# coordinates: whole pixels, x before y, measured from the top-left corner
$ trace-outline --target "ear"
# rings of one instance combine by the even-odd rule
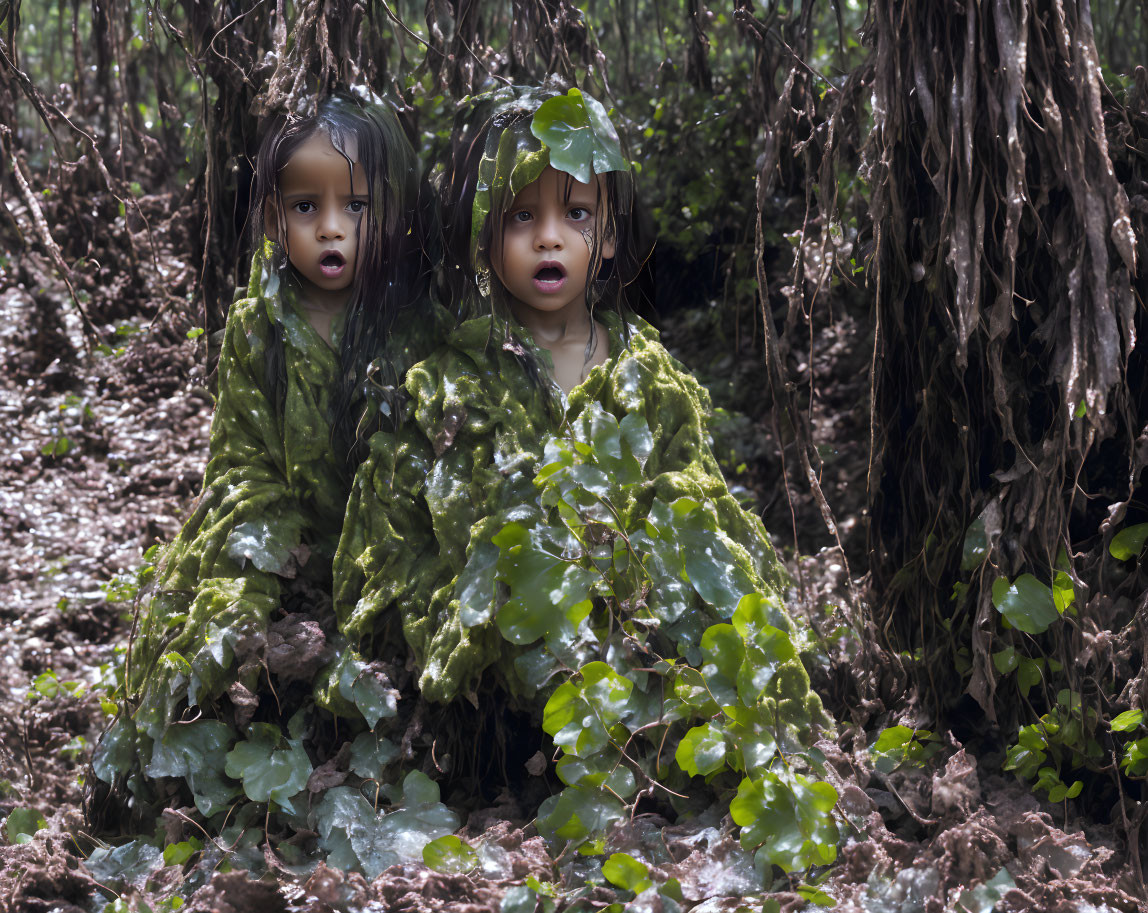
[[[270,241],[278,243],[279,239],[279,223],[278,208],[269,196],[265,202],[263,215],[265,235]]]
[[[611,233],[602,237],[599,243],[600,249],[600,255],[603,260],[611,259],[615,256],[616,250],[614,235]]]

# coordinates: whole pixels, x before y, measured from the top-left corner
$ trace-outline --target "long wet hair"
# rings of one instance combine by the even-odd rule
[[[485,151],[496,148],[504,131],[529,133],[532,117],[544,100],[565,93],[565,87],[552,82],[541,88],[504,89],[473,101],[457,115],[452,133],[449,164],[438,180],[442,238],[443,266],[438,279],[440,298],[461,319],[478,315],[484,307],[509,319],[509,295],[493,269],[494,239],[500,239],[515,196],[509,189],[492,195],[490,211],[478,233],[477,248],[472,243],[473,204],[479,181],[479,167]],[[586,307],[592,318],[598,307],[619,312],[628,341],[629,291],[651,252],[653,236],[650,221],[638,199],[632,170],[604,172],[598,191],[597,210],[586,283]],[[519,359],[533,380],[539,379],[536,361],[526,351]],[[615,254],[609,259],[602,258],[602,241],[614,240]],[[565,195],[569,196],[575,178],[563,173]],[[595,342],[592,328],[588,351],[592,351]],[[479,287],[489,283],[489,294]]]
[[[322,132],[347,160],[349,178],[354,164],[346,151],[353,146],[366,178],[369,204],[359,224],[359,252],[346,310],[341,351],[341,379],[332,402],[332,443],[351,460],[362,453],[364,439],[374,428],[397,422],[398,412],[390,392],[397,389],[399,377],[387,354],[387,340],[395,321],[404,310],[425,306],[430,263],[426,242],[433,237],[433,207],[420,176],[416,155],[390,104],[368,101],[342,91],[320,100],[313,116],[278,116],[269,126],[257,154],[252,225],[255,243],[260,245],[266,232],[265,215],[269,208],[279,219],[273,266],[286,283],[299,287],[285,244],[287,236],[285,213],[278,177],[294,153],[316,133]],[[275,337],[267,349],[267,381],[281,409],[285,398],[286,374],[282,327],[275,326]]]

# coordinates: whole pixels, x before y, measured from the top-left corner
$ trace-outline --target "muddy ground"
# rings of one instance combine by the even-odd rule
[[[609,887],[593,857],[555,858],[511,797],[469,819],[460,834],[480,851],[480,865],[469,874],[443,875],[417,862],[392,867],[373,881],[321,865],[309,873],[229,861],[225,852],[206,853],[169,867],[153,857],[126,874],[84,862],[91,848],[79,809],[85,765],[106,717],[99,698],[131,633],[130,580],[148,546],[172,536],[196,491],[205,460],[210,411],[204,339],[188,340],[189,321],[175,310],[148,326],[164,298],[143,290],[140,308],[117,305],[122,292],[94,277],[91,307],[112,351],[85,355],[74,308],[46,263],[27,253],[0,271],[0,418],[6,445],[0,453],[0,720],[0,816],[19,806],[38,810],[48,823],[25,844],[0,846],[0,911],[150,910],[221,911],[450,911],[600,909],[618,901],[637,911],[673,910],[672,902],[650,891],[637,898]],[[854,643],[829,636],[834,656],[816,681],[841,724],[839,740],[821,745],[837,788],[845,838],[837,862],[806,886],[793,877],[762,886],[728,818],[675,824],[644,816],[613,831],[606,852],[627,852],[651,865],[656,884],[678,879],[682,908],[705,913],[761,908],[767,887],[784,910],[835,908],[886,913],[1047,910],[1063,913],[1146,909],[1117,810],[1043,803],[1001,769],[1002,747],[987,737],[961,746],[951,733],[940,733],[944,748],[922,767],[885,774],[875,769],[867,747],[881,726],[925,723],[911,705],[883,707],[862,732],[855,724]],[[863,316],[844,314],[818,337],[804,370],[818,392],[811,412],[816,441],[827,458],[823,485],[836,510],[852,574],[862,574],[866,332]],[[847,566],[822,529],[819,511],[797,483],[785,494],[770,418],[764,412],[733,423],[744,468],[733,479],[753,493],[801,588],[790,594],[811,625],[827,634],[848,619]],[[753,385],[753,349],[731,360],[727,338],[707,349],[693,313],[667,320],[666,341],[728,402],[737,383]],[[163,253],[169,288],[189,284],[188,266]],[[799,557],[792,547],[794,529],[810,531],[797,540],[809,554]]]

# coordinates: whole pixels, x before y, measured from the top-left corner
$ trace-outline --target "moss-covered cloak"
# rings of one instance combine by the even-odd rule
[[[240,791],[223,773],[223,759],[269,689],[279,718],[284,721],[310,698],[310,677],[329,658],[331,564],[342,523],[351,474],[332,440],[332,399],[341,379],[337,324],[330,345],[314,330],[294,293],[280,285],[269,242],[254,258],[246,297],[236,299],[230,310],[219,360],[219,392],[209,438],[209,457],[199,500],[178,536],[162,552],[131,646],[126,679],[126,710],[102,740],[94,757],[95,774],[109,783],[121,778],[144,806],[156,795],[147,781],[163,776],[184,778],[200,811],[210,816]],[[388,346],[387,358],[400,371],[430,350],[442,332],[444,312],[420,303],[429,312],[406,318]],[[281,370],[268,350],[281,345]],[[270,688],[260,679],[275,675]],[[193,742],[203,751],[189,755]]]
[[[637,320],[626,343],[622,319],[608,311],[599,316],[608,331],[610,357],[566,397],[553,381],[543,387],[531,381],[522,366],[522,348],[498,318],[484,317],[463,322],[431,357],[411,369],[405,385],[412,398],[412,416],[397,439],[379,433],[355,478],[334,566],[335,605],[341,631],[367,656],[382,646],[373,641],[400,616],[404,634],[420,671],[420,688],[425,698],[443,702],[474,691],[481,676],[493,666],[509,691],[528,697],[534,688],[517,674],[513,658],[518,651],[501,636],[492,620],[476,621],[461,608],[475,590],[491,592],[497,552],[490,539],[538,498],[533,482],[548,438],[594,403],[620,419],[637,412],[651,429],[652,445],[644,469],[646,480],[620,509],[627,520],[644,515],[655,497],[667,502],[683,496],[714,504],[722,536],[737,563],[762,592],[775,595],[784,575],[759,520],[743,510],[731,496],[712,452],[705,424],[711,408],[707,392],[660,344],[656,331]],[[775,626],[790,627],[776,597]]]

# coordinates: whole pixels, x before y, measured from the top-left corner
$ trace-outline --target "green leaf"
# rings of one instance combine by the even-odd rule
[[[983,562],[988,552],[988,542],[985,525],[983,518],[978,516],[970,525],[964,538],[961,566],[961,571],[972,571]]]
[[[785,871],[799,871],[812,865],[827,864],[836,858],[836,846],[839,835],[832,813],[837,797],[836,791],[827,783],[813,781],[796,774],[786,779],[771,771],[765,771],[758,778],[744,778],[730,806],[730,813],[735,823],[742,827],[740,841],[747,850],[760,846],[759,857],[769,864],[778,866]]]
[[[1041,665],[1036,661],[1031,660],[1025,657],[1020,657],[1017,675],[1017,682],[1022,696],[1026,698],[1030,690],[1042,680]]]
[[[609,171],[629,171],[629,164],[621,152],[618,135],[601,103],[572,87],[565,96],[555,96],[544,101],[535,113],[531,125],[531,133],[549,148],[551,166],[572,176],[581,183],[588,184],[593,174],[603,174]]]
[[[97,847],[84,862],[84,866],[101,885],[114,890],[120,890],[129,885],[142,888],[153,873],[163,865],[163,857],[161,849],[139,838],[117,847],[111,848]]]
[[[186,841],[170,844],[163,849],[163,862],[165,866],[182,865],[203,848],[202,840],[192,837]]]
[[[580,842],[594,833],[604,833],[610,824],[625,817],[626,812],[621,802],[608,794],[596,789],[589,790],[581,787],[568,787],[560,793],[545,800],[539,808],[536,824],[543,837],[551,842],[562,841]]]
[[[708,776],[724,767],[727,749],[725,733],[711,723],[706,723],[689,730],[681,740],[675,753],[675,759],[680,767],[691,776]]]
[[[629,854],[623,853],[614,853],[602,864],[602,874],[613,886],[639,894],[654,885],[647,866]]]
[[[1075,603],[1075,593],[1072,580],[1066,572],[1058,570],[1053,579],[1052,588],[1054,603],[1058,612],[1062,614]]]
[[[1118,560],[1127,560],[1138,557],[1143,550],[1145,542],[1148,538],[1148,523],[1141,523],[1125,528],[1114,536],[1109,546],[1109,553]]]
[[[991,880],[971,889],[963,891],[958,899],[956,908],[959,913],[991,913],[999,902],[1010,889],[1016,887],[1015,882],[1007,870],[1003,868]]]
[[[1135,730],[1141,725],[1144,719],[1144,711],[1136,709],[1123,712],[1114,718],[1110,724],[1110,730],[1114,732],[1126,732]]]
[[[999,674],[1003,675],[1007,675],[1017,668],[1019,661],[1019,656],[1014,647],[1008,647],[998,652],[992,654],[994,666]]]
[[[719,624],[708,627],[701,638],[700,648],[704,658],[701,670],[702,676],[709,691],[720,706],[729,707],[737,705],[739,701],[737,682],[746,655],[745,644],[732,624]]]
[[[453,833],[459,826],[458,817],[439,802],[439,787],[421,772],[412,770],[404,779],[401,790],[390,789],[399,807],[389,813],[379,812],[356,790],[347,786],[333,787],[325,792],[322,800],[310,813],[320,837],[320,845],[328,854],[328,865],[357,869],[372,880],[392,865],[423,860],[423,849],[430,842]]]
[[[517,522],[511,522],[492,538],[499,549],[498,576],[510,589],[510,599],[498,610],[497,623],[504,636],[514,644],[523,645],[576,626],[589,614],[592,604],[589,599],[591,586],[597,578],[597,574],[543,548],[541,540]]]
[[[352,743],[350,759],[351,770],[359,776],[378,781],[381,777],[384,770],[399,754],[399,748],[391,741],[372,732],[367,732],[359,734]]]
[[[1045,632],[1060,616],[1054,603],[1051,589],[1029,574],[1022,574],[1011,583],[1003,577],[993,581],[992,596],[994,605],[1004,618],[1016,629],[1033,635]]]
[[[248,728],[249,740],[238,743],[227,755],[225,770],[229,776],[242,780],[244,793],[253,801],[262,803],[273,801],[289,811],[295,811],[289,799],[305,789],[312,767],[300,740],[283,740],[279,727],[266,723],[253,723]],[[280,747],[286,741],[287,748]]]
[[[15,807],[5,820],[5,833],[10,844],[25,844],[31,841],[37,831],[47,826],[44,818],[36,809],[25,807]]]
[[[454,835],[445,835],[427,843],[422,852],[423,861],[430,868],[442,874],[464,874],[474,870],[479,864],[478,854],[473,848]]]
[[[899,725],[882,730],[873,746],[874,751],[881,754],[897,751],[904,751],[914,738],[916,731],[903,725]]]
[[[210,816],[227,805],[241,791],[238,787],[223,780],[226,750],[234,738],[234,732],[223,722],[211,720],[198,720],[188,723],[171,724],[163,733],[161,740],[153,746],[151,759],[144,771],[150,777],[184,777],[191,787],[196,807],[206,816]]]
[[[346,650],[338,661],[337,670],[339,691],[342,696],[355,704],[370,728],[374,728],[380,719],[390,719],[397,715],[398,694],[378,662],[366,663],[350,650]]]

